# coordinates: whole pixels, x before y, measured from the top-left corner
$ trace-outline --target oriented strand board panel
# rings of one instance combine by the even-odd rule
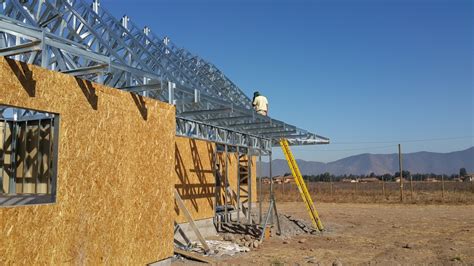
[[[228,170],[229,184],[233,191],[237,194],[238,184],[238,165],[239,161],[237,153],[228,153]],[[252,202],[257,202],[257,195],[256,172],[256,157],[252,155],[251,172],[251,178]],[[225,156],[223,155],[219,157],[219,161],[221,162],[225,170]],[[236,195],[232,195],[232,202],[235,203],[236,201]],[[247,160],[248,156],[244,156],[243,160]],[[223,169],[223,175],[225,175],[225,171]]]
[[[252,202],[256,202],[258,201],[257,188],[257,157],[255,156],[251,156],[252,160],[251,167],[251,173],[252,191],[252,196],[253,194]]]
[[[176,181],[176,187],[187,208],[195,220],[209,218],[214,216],[215,194],[215,180],[213,168],[215,144],[210,142],[180,137],[176,137],[175,148],[175,161],[174,174]],[[176,204],[175,209],[177,216],[176,221],[180,223],[186,220]]]
[[[216,145],[210,142],[180,137],[176,137],[175,150],[175,167],[176,187],[192,217],[196,220],[212,218],[214,215],[214,210],[216,202],[216,185],[215,170],[213,167],[215,159],[220,166],[220,175],[222,179],[222,185],[220,193],[221,198],[218,204],[223,205],[224,183],[226,166],[225,153],[215,153]],[[229,184],[233,191],[237,194],[238,170],[238,158],[236,153],[227,153],[228,162],[227,170],[228,172]],[[253,201],[257,200],[256,187],[256,166],[254,157],[252,167],[252,185]],[[177,216],[176,220],[178,223],[187,222],[180,210],[175,206]],[[231,202],[236,206],[236,195],[231,195]]]
[[[0,265],[23,264],[35,265],[52,264],[78,264],[141,265],[173,256],[174,189],[175,115],[174,107],[151,99],[143,98],[118,90],[80,80],[70,76],[13,61],[0,58],[0,103],[60,114],[57,200],[55,204],[0,208]]]

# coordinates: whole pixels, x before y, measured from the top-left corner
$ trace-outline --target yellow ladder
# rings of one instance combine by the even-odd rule
[[[324,228],[318,214],[303,178],[297,164],[291,151],[287,139],[281,138],[279,142],[288,163],[290,169],[294,177],[300,193],[307,208],[309,214],[311,218],[314,228],[322,231]]]

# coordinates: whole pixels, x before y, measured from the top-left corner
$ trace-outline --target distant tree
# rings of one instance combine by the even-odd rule
[[[328,172],[326,172],[320,176],[320,180],[318,181],[329,181],[330,179],[331,174]]]
[[[405,170],[402,171],[403,177],[403,178],[407,178],[410,177],[410,172]],[[395,177],[399,177],[400,176],[400,172],[396,172],[395,175]]]
[[[383,180],[387,181],[391,181],[393,180],[393,176],[391,174],[387,173],[382,176]]]
[[[463,177],[467,176],[467,172],[465,168],[460,168],[459,173],[460,176]]]

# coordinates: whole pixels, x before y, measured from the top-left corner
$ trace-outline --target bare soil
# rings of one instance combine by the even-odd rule
[[[310,264],[333,265],[337,261],[343,265],[368,264],[474,264],[474,205],[422,205],[370,204],[334,203],[320,203],[316,205],[326,229],[322,234],[302,234],[291,237],[272,237],[251,252],[218,259],[219,264],[259,265],[298,264]],[[278,204],[278,212],[309,222],[309,217],[302,202],[284,202]]]

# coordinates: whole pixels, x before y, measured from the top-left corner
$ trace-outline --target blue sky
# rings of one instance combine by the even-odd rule
[[[396,143],[400,141],[404,152],[427,151],[448,152],[467,148],[474,145],[474,117],[473,44],[474,7],[471,0],[323,0],[319,1],[219,0],[168,0],[147,1],[101,0],[102,6],[118,17],[126,14],[139,26],[147,25],[159,36],[169,36],[174,43],[185,48],[215,64],[249,96],[256,88],[269,98],[271,116],[288,122],[330,138],[334,144],[322,146],[309,146],[293,148],[297,158],[326,162],[361,153],[396,153]],[[275,149],[275,158],[282,158],[281,152]]]

